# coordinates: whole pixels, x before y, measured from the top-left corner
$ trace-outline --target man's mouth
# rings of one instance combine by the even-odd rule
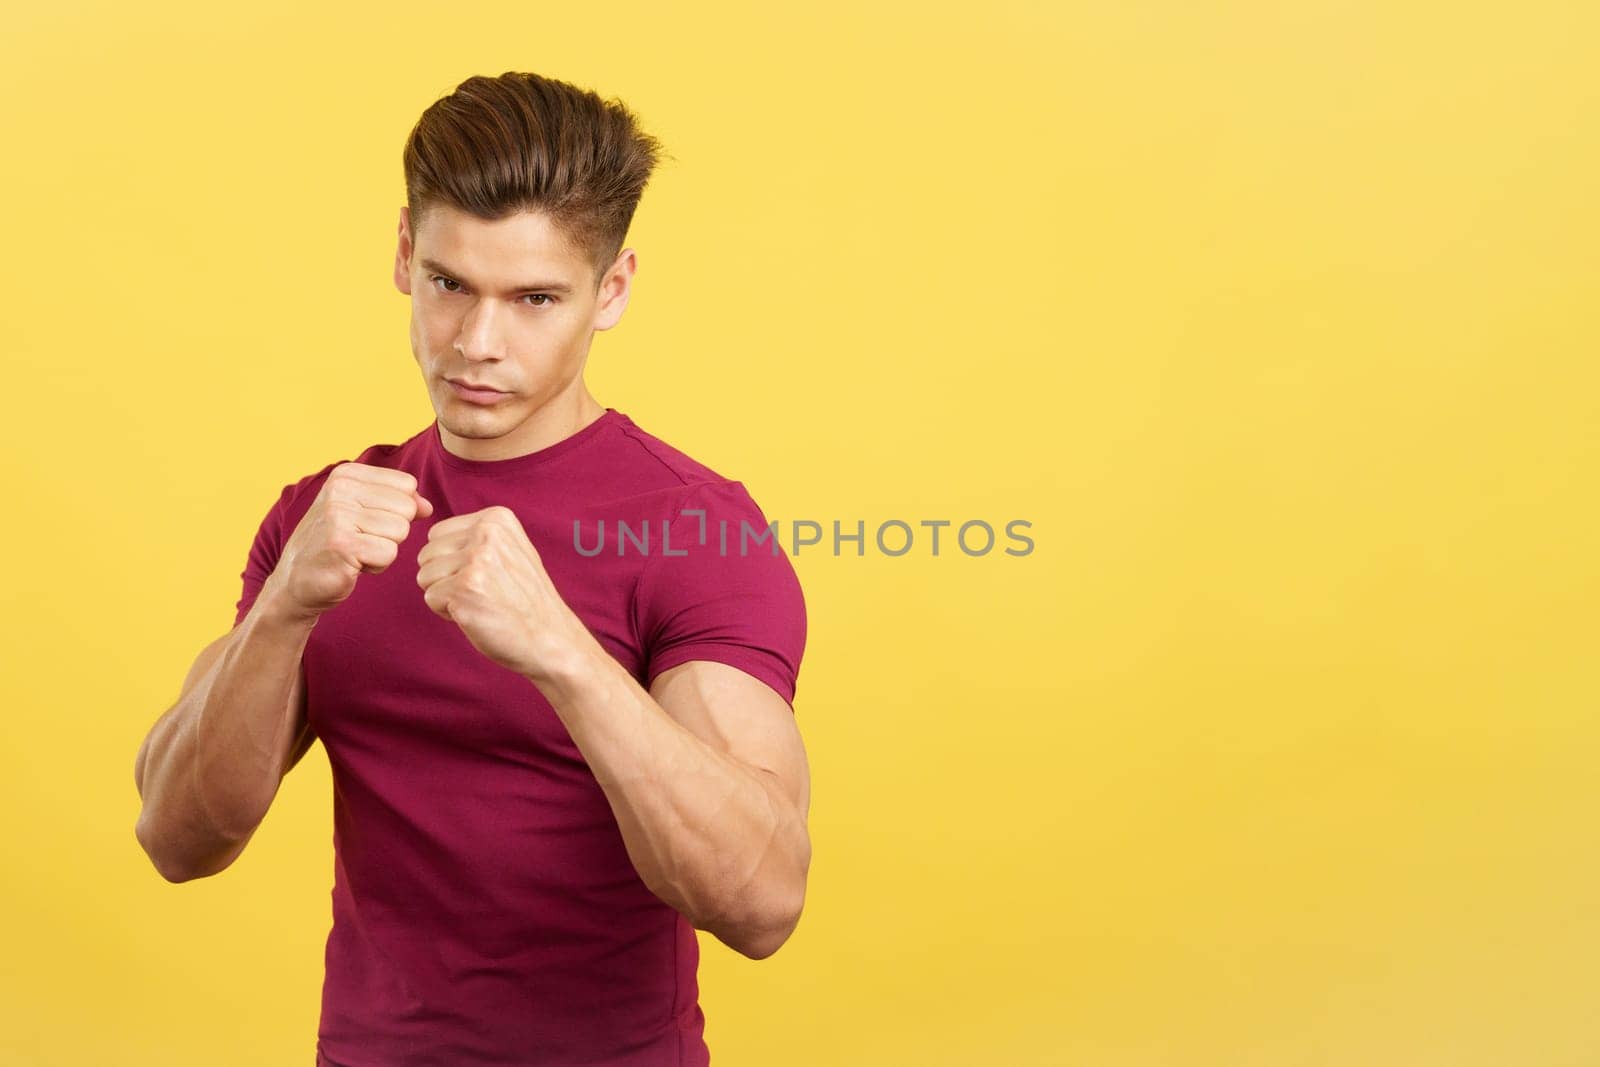
[[[493,403],[510,394],[484,385],[463,382],[453,379],[446,379],[458,397],[472,403],[483,404]]]

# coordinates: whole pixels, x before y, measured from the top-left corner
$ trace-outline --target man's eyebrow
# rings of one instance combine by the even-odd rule
[[[556,282],[545,282],[541,283],[532,283],[511,288],[508,292],[521,293],[547,291],[570,295],[573,289],[564,283]],[[460,273],[430,258],[422,258],[418,263],[426,271],[443,275],[459,282],[464,280]]]

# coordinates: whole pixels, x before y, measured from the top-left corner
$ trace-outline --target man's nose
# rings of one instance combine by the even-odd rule
[[[479,298],[465,316],[455,346],[465,358],[476,360],[502,358],[504,349],[504,343],[495,301]]]

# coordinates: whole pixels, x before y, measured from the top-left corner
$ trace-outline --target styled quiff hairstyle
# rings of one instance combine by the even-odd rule
[[[564,234],[572,250],[591,261],[595,287],[621,250],[641,194],[664,151],[660,142],[640,129],[633,113],[619,99],[604,100],[593,91],[531,73],[507,72],[498,77],[472,76],[425,110],[408,137],[402,154],[407,197],[413,235],[430,209],[441,202],[490,222],[527,210],[544,212]]]

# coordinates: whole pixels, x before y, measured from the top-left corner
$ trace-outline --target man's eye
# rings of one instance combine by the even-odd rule
[[[445,276],[431,275],[429,280],[437,286],[442,286],[444,292],[455,293],[459,291],[459,283]],[[544,307],[554,302],[554,298],[547,294],[538,293],[525,295],[540,302],[532,306]],[[456,286],[456,288],[447,288],[450,286]]]

